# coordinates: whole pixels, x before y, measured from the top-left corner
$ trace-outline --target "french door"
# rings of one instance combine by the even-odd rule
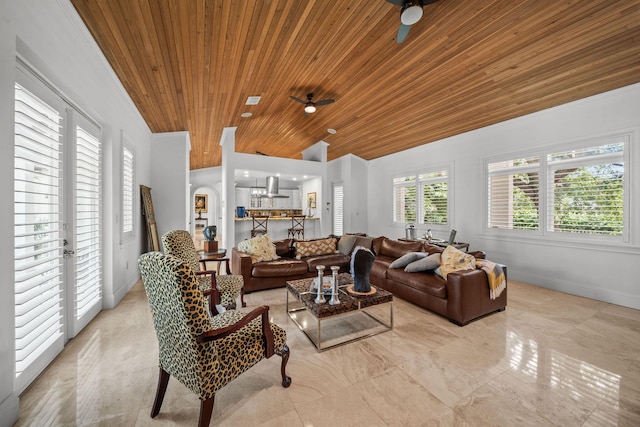
[[[62,349],[66,341],[76,335],[102,308],[101,199],[101,147],[99,127],[80,113],[54,90],[21,64],[17,69],[15,89],[14,220],[15,345],[16,367],[15,389],[19,394],[40,374]]]

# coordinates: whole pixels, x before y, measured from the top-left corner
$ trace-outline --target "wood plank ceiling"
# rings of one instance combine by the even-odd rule
[[[424,7],[424,17],[412,27],[404,44],[395,43],[401,8],[382,0],[71,0],[153,132],[190,131],[192,169],[221,165],[220,137],[224,127],[237,126],[236,151],[300,159],[302,151],[320,140],[328,141],[330,160],[351,153],[366,159],[372,159],[640,81],[640,3],[636,0],[521,0],[443,0]],[[303,99],[312,92],[317,100],[333,98],[337,101],[305,117],[302,105],[291,100],[290,95]],[[262,96],[259,105],[245,106],[248,96]],[[244,111],[254,114],[249,118],[240,117]],[[338,130],[329,135],[327,128]]]

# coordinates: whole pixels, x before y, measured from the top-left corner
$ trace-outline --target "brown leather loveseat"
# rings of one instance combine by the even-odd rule
[[[276,246],[276,254],[280,257],[276,260],[253,262],[251,255],[235,248],[232,249],[232,268],[233,274],[241,274],[244,279],[245,292],[281,287],[285,286],[286,281],[318,276],[316,266],[323,265],[327,267],[336,265],[340,267],[340,272],[349,272],[350,254],[333,253],[296,258],[295,245],[296,239],[285,239],[271,242]]]

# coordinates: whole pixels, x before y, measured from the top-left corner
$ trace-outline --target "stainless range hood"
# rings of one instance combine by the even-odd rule
[[[267,176],[266,181],[266,195],[262,196],[268,198],[289,198],[289,196],[279,194],[279,178],[275,176]]]

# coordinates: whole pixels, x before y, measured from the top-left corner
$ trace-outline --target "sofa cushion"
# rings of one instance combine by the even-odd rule
[[[325,266],[328,274],[330,274],[329,266],[339,266],[342,271],[347,271],[349,266],[350,260],[350,255],[345,255],[338,253],[332,254],[317,256],[307,257],[302,260],[307,263],[309,272],[317,274],[316,266],[321,265]]]
[[[440,266],[441,260],[441,253],[435,253],[433,254],[417,260],[407,265],[404,269],[405,272],[417,272],[430,271],[434,270]]]
[[[253,262],[268,261],[274,260],[279,258],[276,252],[276,248],[269,238],[268,234],[256,237],[239,242],[237,246],[238,250],[250,254]]]
[[[440,273],[445,280],[447,277],[448,273],[460,270],[472,270],[476,268],[475,258],[470,254],[465,253],[452,246],[447,246],[441,255]]]
[[[355,245],[356,240],[358,236],[350,234],[344,234],[339,240],[337,244],[337,248],[340,253],[344,255],[349,255],[352,251]]]
[[[336,253],[337,238],[328,238],[327,239],[323,239],[308,241],[296,241],[294,244],[297,259],[304,257]]]
[[[275,261],[263,262],[257,262],[252,265],[252,277],[276,277],[300,275],[306,274],[307,270],[307,264],[306,262],[293,259],[280,259]]]
[[[284,239],[276,241],[271,242],[276,246],[276,254],[281,257],[293,257],[293,249],[292,247],[293,243],[293,239]]]
[[[422,243],[418,241],[414,242],[403,242],[387,238],[384,238],[380,246],[380,250],[377,254],[391,257],[395,259],[399,258],[403,255],[409,252],[418,252],[422,250]]]
[[[447,297],[446,286],[446,281],[432,272],[431,271],[425,272],[408,273],[401,269],[389,269],[387,272],[387,279],[404,285],[433,296],[443,299]]]
[[[390,264],[389,268],[401,268],[405,267],[413,262],[428,256],[428,253],[424,252],[410,252],[403,255],[399,258],[394,261]]]

